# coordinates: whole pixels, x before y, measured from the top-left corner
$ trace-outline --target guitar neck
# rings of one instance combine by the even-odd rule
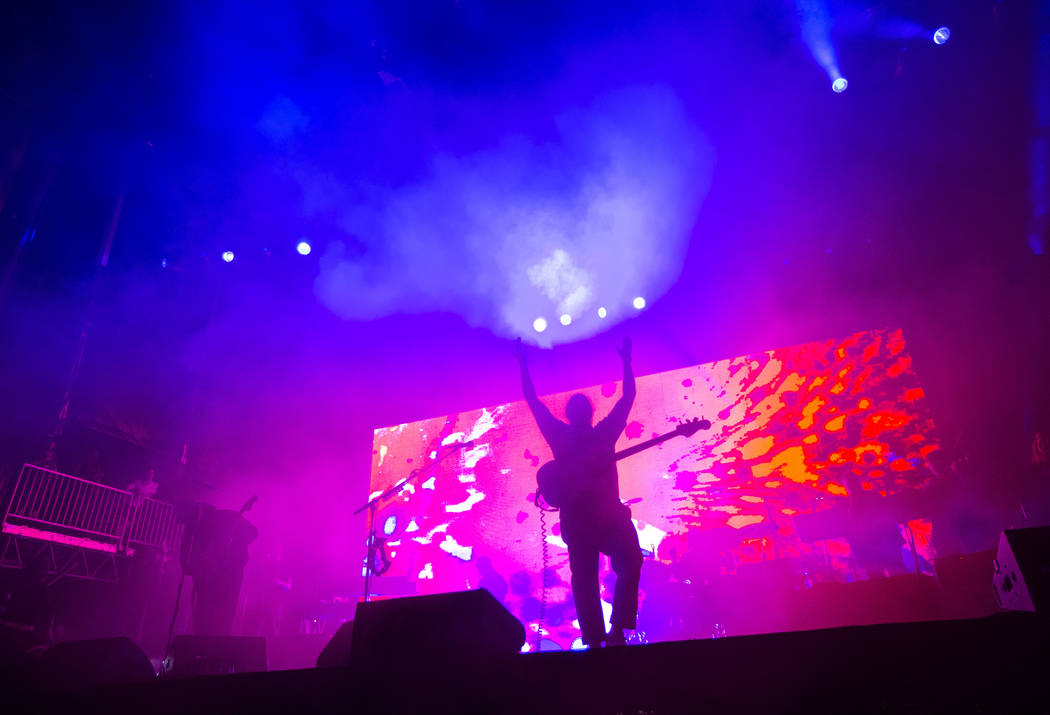
[[[653,438],[646,441],[617,452],[613,455],[615,460],[619,460],[628,457],[664,442],[678,435],[678,431],[672,431]]]

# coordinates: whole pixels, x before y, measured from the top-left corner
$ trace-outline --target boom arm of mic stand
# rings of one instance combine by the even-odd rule
[[[410,475],[394,485],[381,494],[368,501],[352,513],[356,516],[368,508],[369,518],[365,572],[365,590],[363,600],[368,603],[370,595],[371,576],[375,570],[374,566],[376,547],[376,535],[375,514],[379,503],[398,494],[410,483],[429,471],[448,456],[459,450],[462,445],[455,445],[453,448],[438,456],[434,460],[410,473]],[[390,567],[386,564],[382,571],[384,572]]]

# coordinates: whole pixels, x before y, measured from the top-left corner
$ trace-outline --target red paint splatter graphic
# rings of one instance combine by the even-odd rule
[[[845,511],[850,476],[877,494],[894,495],[920,486],[922,458],[936,447],[931,420],[900,331],[866,331],[846,338],[789,347],[638,378],[638,394],[619,450],[674,428],[679,419],[704,416],[713,420],[712,429],[688,439],[679,437],[619,462],[621,499],[630,503],[647,563],[642,580],[641,625],[668,607],[647,584],[648,573],[675,571],[689,563],[694,578],[742,573],[749,565],[771,561],[795,564],[801,572],[815,559],[850,581],[856,570],[845,534],[805,523],[838,523],[828,516]],[[377,594],[408,595],[486,587],[527,626],[532,644],[539,624],[543,575],[540,523],[532,504],[536,467],[551,454],[523,401],[375,430],[371,483],[373,497],[408,476],[455,443],[473,441],[474,447],[455,452],[379,508],[377,518],[395,555],[390,572],[375,581]],[[546,536],[550,557],[544,637],[547,646],[569,648],[576,636],[566,551],[552,514]],[[593,402],[597,420],[609,411],[620,393],[618,384],[581,389]],[[911,528],[920,556],[929,557],[929,522],[914,521]],[[556,416],[563,417],[570,392],[543,398]],[[611,583],[603,566],[602,601],[611,602]]]

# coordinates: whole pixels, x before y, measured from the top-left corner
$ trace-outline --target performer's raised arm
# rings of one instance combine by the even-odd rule
[[[610,412],[608,419],[612,424],[621,426],[626,425],[626,421],[636,396],[636,386],[631,361],[631,351],[632,345],[630,337],[625,337],[623,343],[617,349],[623,364],[623,372],[622,395]]]
[[[538,397],[529,371],[527,350],[519,337],[516,343],[515,355],[519,361],[524,398],[537,422],[542,434],[549,440],[550,436],[560,423]]]

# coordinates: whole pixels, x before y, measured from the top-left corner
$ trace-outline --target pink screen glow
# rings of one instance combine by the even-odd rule
[[[937,447],[924,396],[900,330],[877,330],[639,377],[638,394],[618,450],[674,429],[679,419],[707,417],[713,427],[690,438],[678,437],[619,462],[621,498],[630,505],[647,562],[642,575],[639,629],[669,621],[652,583],[733,576],[748,564],[779,559],[797,572],[822,571],[838,581],[860,578],[843,535],[808,544],[799,536],[797,516],[846,506],[845,474],[859,471],[864,488],[891,495],[920,486],[922,458]],[[473,440],[474,447],[457,451],[377,508],[377,532],[386,538],[392,568],[374,581],[373,593],[386,596],[434,593],[486,587],[525,624],[533,648],[539,621],[544,568],[540,516],[533,504],[536,469],[551,456],[524,401],[375,430],[371,481],[372,498],[412,474],[445,445]],[[576,638],[567,556],[555,513],[545,516],[549,566],[543,647],[569,648]],[[596,421],[609,412],[619,395],[619,382],[579,389],[593,401]],[[929,558],[929,523],[912,521],[919,555]],[[572,391],[542,398],[560,419]],[[608,614],[607,564],[603,563],[603,599]]]

